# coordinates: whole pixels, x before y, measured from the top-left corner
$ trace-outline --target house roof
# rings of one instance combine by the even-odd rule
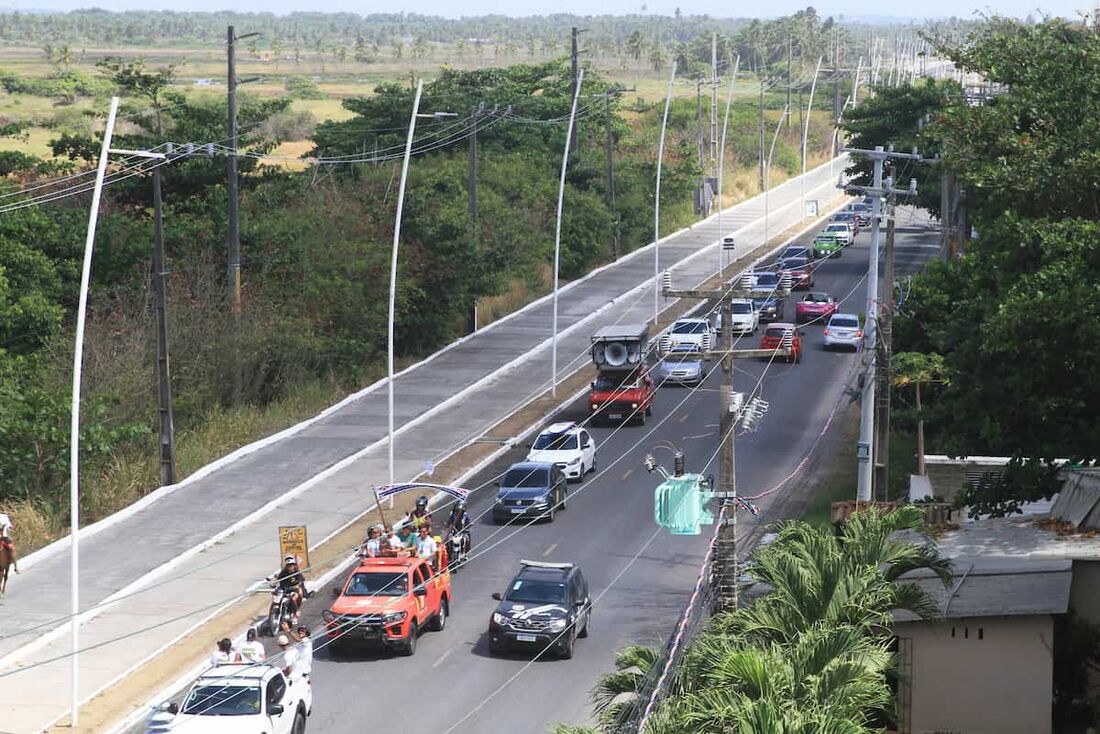
[[[980,568],[973,564],[957,563],[953,582],[945,588],[940,580],[928,572],[909,574],[901,581],[915,583],[931,594],[944,618],[959,618],[1061,614],[1068,611],[1072,576],[1072,561],[1068,560],[1035,561],[1027,565],[1013,564],[1000,568],[988,566]],[[897,622],[918,621],[917,616],[907,612],[897,612],[894,617]]]

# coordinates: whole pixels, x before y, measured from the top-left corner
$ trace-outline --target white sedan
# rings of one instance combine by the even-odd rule
[[[591,435],[575,423],[564,422],[550,425],[540,433],[531,447],[525,460],[534,462],[551,463],[560,466],[567,479],[578,481],[582,480],[585,474],[596,469],[596,445]]]

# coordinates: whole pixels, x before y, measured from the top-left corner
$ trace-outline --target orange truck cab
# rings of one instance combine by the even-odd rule
[[[335,598],[330,608],[322,614],[326,627],[326,636],[335,651],[360,646],[385,647],[407,656],[414,654],[419,633],[425,629],[442,632],[448,619],[451,596],[451,578],[445,564],[441,564],[442,572],[437,572],[429,560],[415,557],[379,557],[363,559],[342,584],[334,589]]]

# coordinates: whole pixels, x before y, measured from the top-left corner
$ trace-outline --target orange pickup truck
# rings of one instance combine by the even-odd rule
[[[343,585],[334,589],[335,602],[322,615],[326,625],[326,635],[335,651],[361,646],[381,646],[408,657],[415,653],[419,633],[425,628],[435,631],[443,631],[447,620],[452,591],[450,571],[437,572],[428,560],[414,557],[379,557],[363,559],[348,577]]]

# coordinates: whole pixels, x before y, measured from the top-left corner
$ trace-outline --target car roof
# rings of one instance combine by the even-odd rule
[[[793,323],[783,322],[773,322],[767,326],[767,330],[774,328],[795,329],[796,327]]]
[[[812,298],[819,297],[831,298],[830,294],[823,292],[809,292],[805,294],[803,299],[804,301]]]
[[[576,422],[559,422],[550,425],[543,430],[540,435],[549,434],[563,434],[580,428],[579,427]]]
[[[574,567],[564,568],[549,568],[523,565],[516,575],[516,578],[533,579],[542,579],[556,581],[560,581],[568,577],[573,573]]]
[[[546,469],[550,469],[554,467],[553,462],[545,462],[526,461],[514,463],[510,466],[509,471],[514,469],[523,470]]]
[[[830,318],[830,320],[840,318],[849,318],[854,319],[858,321],[858,314],[849,313],[835,312]]]

